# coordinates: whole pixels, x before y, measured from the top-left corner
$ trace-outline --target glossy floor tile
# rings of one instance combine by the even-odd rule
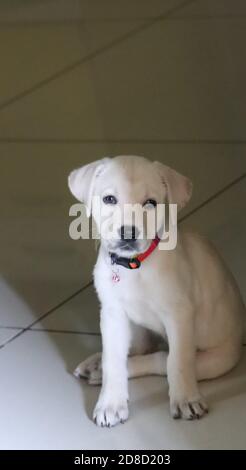
[[[35,330],[39,329],[65,331],[87,333],[95,333],[99,334],[100,330],[99,323],[99,316],[100,308],[94,286],[90,286],[49,315],[39,322],[33,327]]]
[[[70,374],[75,365],[89,354],[101,348],[98,338],[84,335],[76,335],[40,332],[27,332],[5,347],[0,352],[1,389],[0,394],[2,402],[7,401],[1,412],[0,449],[114,449],[188,449],[245,448],[246,440],[244,429],[246,424],[245,395],[246,391],[245,370],[246,358],[245,354],[239,366],[232,372],[223,378],[201,384],[201,389],[210,404],[210,414],[199,422],[182,422],[173,420],[169,415],[168,394],[166,379],[152,377],[133,380],[129,383],[130,399],[130,419],[124,424],[111,429],[97,428],[91,420],[91,414],[99,392],[99,387],[88,386],[83,380],[76,379]]]
[[[187,5],[182,11],[174,13],[174,16],[189,18],[193,17],[200,18],[204,16],[213,18],[216,17],[226,18],[224,17],[234,18],[235,16],[239,17],[246,16],[246,4],[244,0],[197,0]]]
[[[24,93],[55,75],[64,69],[68,68],[79,61],[83,61],[87,56],[104,47],[114,41],[119,37],[131,31],[141,24],[141,21],[117,22],[116,23],[108,22],[99,23],[83,22],[72,24],[39,24],[35,26],[34,24],[0,26],[0,52],[4,66],[1,67],[0,86],[0,108],[11,100],[17,95]]]
[[[11,328],[1,328],[0,326],[0,347],[16,335],[20,331],[19,329]],[[9,306],[8,307],[9,309]]]
[[[245,20],[239,19],[234,21],[192,21],[186,20],[177,22],[163,21],[137,35],[133,40],[122,43],[117,49],[108,51],[104,55],[91,62],[91,73],[93,77],[95,95],[98,97],[98,106],[104,116],[104,134],[109,137],[135,139],[163,139],[192,140],[220,139],[224,140],[243,139],[245,135],[244,119],[245,103],[240,91],[245,80],[244,53],[241,48],[246,36]],[[106,65],[106,72],[102,73]]]
[[[133,139],[182,140],[199,140],[232,141],[243,140],[245,135],[245,99],[241,92],[244,86],[246,69],[245,52],[241,46],[246,40],[246,20],[238,19],[233,22],[226,20],[182,21],[162,21],[128,39],[67,74],[26,96],[19,102],[14,103],[3,110],[0,116],[0,138],[61,139]]]
[[[35,316],[32,309],[29,304],[25,299],[22,293],[23,292],[19,293],[16,288],[12,286],[10,282],[6,279],[6,275],[3,277],[3,267],[2,270],[0,280],[0,292],[1,296],[0,311],[0,327],[24,327],[31,323],[35,320]]]
[[[96,255],[94,240],[72,241],[69,235],[69,225],[72,220],[69,216],[69,207],[77,201],[69,193],[67,181],[69,172],[76,167],[106,153],[105,146],[84,147],[82,153],[80,148],[68,148],[64,146],[44,146],[0,145],[1,149],[0,169],[1,175],[0,191],[1,195],[0,209],[1,225],[0,238],[3,248],[0,255],[1,272],[0,285],[5,297],[12,298],[11,308],[1,307],[0,326],[27,326],[48,311],[85,285],[91,278],[91,267]]]
[[[7,0],[1,2],[0,10],[2,22],[37,21],[68,21],[82,19],[103,20],[107,19],[116,20],[125,20],[135,18],[151,18],[157,16],[170,9],[178,6],[184,2],[181,0],[153,0],[150,2],[147,0],[141,0],[141,8],[139,8],[139,0],[117,0],[117,4],[114,0],[93,0],[93,3],[89,0],[49,0],[44,2],[43,0],[33,0],[22,5],[17,1],[11,1],[11,6]]]

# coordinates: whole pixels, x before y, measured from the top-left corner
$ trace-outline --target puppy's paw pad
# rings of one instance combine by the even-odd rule
[[[89,384],[101,384],[102,378],[101,356],[101,353],[97,353],[95,354],[79,364],[75,370],[74,369],[73,375],[78,378],[85,378],[87,379]]]
[[[128,418],[129,413],[128,410],[127,402],[122,402],[117,405],[110,405],[110,404],[105,406],[97,405],[94,411],[93,416],[94,421],[97,426],[106,427],[112,427],[120,423],[124,423]]]
[[[206,403],[203,399],[197,399],[199,400],[189,401],[190,400],[179,402],[172,402],[170,406],[171,408],[171,414],[174,419],[180,419],[180,418],[188,420],[192,420],[199,419],[208,413],[208,407]]]

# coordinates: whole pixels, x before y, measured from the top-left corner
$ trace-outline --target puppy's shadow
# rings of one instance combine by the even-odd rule
[[[83,400],[83,406],[88,419],[92,420],[93,411],[97,401],[100,392],[101,386],[102,385],[89,385],[85,379],[76,379],[81,381],[81,388]]]
[[[158,415],[162,421],[163,420],[166,419],[167,415],[169,416],[169,400],[168,395],[164,392],[156,392],[149,395],[136,400],[130,401],[130,415],[133,419],[138,416],[143,416],[146,414],[146,410],[148,410],[148,415],[153,412],[155,415],[156,411],[154,410],[158,409]],[[154,420],[152,420],[152,424],[154,424]]]
[[[245,362],[242,357],[239,363],[232,371],[221,377],[210,381],[203,382],[202,389],[209,402],[212,406],[222,402],[230,400],[246,394],[246,381],[245,366]]]
[[[97,352],[101,351],[101,338],[99,334],[92,335],[88,334],[82,335],[73,335],[73,341],[72,348],[68,350],[67,348],[61,347],[64,345],[59,344],[59,349],[61,352],[65,363],[65,367],[67,372],[72,378],[76,383],[76,385],[80,387],[82,399],[82,408],[86,413],[88,418],[91,420],[93,411],[95,405],[100,391],[101,385],[89,385],[86,379],[82,378],[78,378],[73,375],[73,370],[77,367],[79,363],[83,361],[93,354]]]

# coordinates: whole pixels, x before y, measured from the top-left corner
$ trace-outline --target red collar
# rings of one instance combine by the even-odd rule
[[[155,238],[156,239],[153,239],[148,249],[144,252],[133,258],[129,258],[121,257],[118,256],[114,253],[110,253],[111,259],[111,263],[114,264],[121,265],[127,268],[132,269],[136,269],[140,267],[142,262],[153,252],[158,245],[160,241],[160,239],[157,234]]]

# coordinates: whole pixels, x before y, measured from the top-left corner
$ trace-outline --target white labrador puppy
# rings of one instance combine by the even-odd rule
[[[121,156],[113,158],[105,158],[73,171],[69,177],[69,187],[74,196],[85,203],[89,215],[91,211],[99,229],[102,220],[100,212],[93,202],[93,196],[99,197],[102,205],[109,210],[104,227],[98,258],[94,271],[94,282],[101,304],[100,322],[103,346],[102,359],[99,353],[82,362],[75,371],[75,375],[86,377],[90,383],[102,383],[100,395],[93,414],[96,424],[102,426],[113,426],[128,419],[128,378],[154,374],[167,376],[169,384],[170,407],[173,418],[193,419],[202,417],[207,411],[207,406],[198,389],[198,381],[217,377],[227,372],[237,364],[241,353],[245,307],[234,279],[215,250],[208,241],[196,234],[179,231],[177,245],[174,250],[161,250],[157,247],[163,226],[163,220],[159,220],[154,241],[146,236],[146,226],[133,225],[126,210],[123,221],[114,216],[116,210],[122,214],[127,204],[140,204],[149,212],[155,213],[157,204],[166,202],[178,204],[178,210],[183,208],[191,197],[192,187],[190,180],[159,162],[152,162],[142,157],[130,156]],[[168,353],[160,344],[160,336],[168,345]],[[112,225],[114,225],[114,235],[106,236],[112,233]]]

